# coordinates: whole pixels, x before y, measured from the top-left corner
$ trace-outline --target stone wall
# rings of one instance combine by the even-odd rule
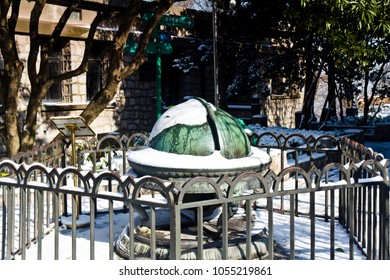
[[[202,70],[198,69],[191,70],[191,72],[183,73],[181,78],[183,82],[181,89],[181,98],[188,96],[198,96],[203,98],[210,102],[214,103],[214,84],[213,67],[211,63],[204,66]]]
[[[268,119],[268,126],[279,126],[291,128],[295,128],[295,112],[301,110],[302,106],[303,97],[302,93],[300,98],[275,98],[269,97],[260,101],[260,114],[266,115]]]
[[[156,120],[156,82],[152,66],[146,74],[150,76],[149,79],[142,79],[139,72],[122,82],[117,94],[110,104],[91,125],[92,130],[97,134],[117,133],[126,134],[132,134],[138,132],[150,132]],[[163,69],[165,84],[163,81],[163,99],[170,99],[168,105],[175,105],[181,102],[188,96],[199,96],[214,103],[213,71],[212,61],[186,73],[167,67]],[[88,104],[87,95],[87,82],[86,74],[82,74],[67,81],[70,99],[59,102],[43,102],[37,120],[37,144],[50,142],[59,132],[50,123],[50,118],[54,116],[78,116]],[[265,114],[268,118],[268,126],[280,126],[293,127],[295,114],[301,107],[301,99],[273,99],[269,98],[262,101],[259,114]],[[21,124],[25,118],[25,112],[31,89],[26,67],[21,80],[19,111]],[[73,70],[80,64],[84,49],[84,42],[71,40],[67,55],[71,61],[70,66]],[[22,61],[27,61],[28,53],[30,48],[28,36],[17,36],[19,54]],[[169,89],[173,80],[175,84],[175,91]],[[132,59],[128,55],[125,59]]]
[[[152,77],[145,79],[141,78],[139,71],[136,74],[128,78],[122,83],[121,90],[123,97],[118,103],[118,129],[121,134],[131,134],[139,132],[150,132],[157,119],[156,114],[156,80]],[[163,101],[167,103],[166,106],[172,106],[182,102],[189,96],[199,96],[209,101],[213,102],[214,94],[213,84],[212,65],[209,65],[204,68],[204,73],[196,69],[184,73],[180,71],[175,71],[168,67],[163,70],[163,82],[162,95]],[[169,84],[175,83],[177,93],[172,93]],[[154,68],[153,64],[150,68]]]
[[[86,75],[85,73],[78,76],[72,77],[71,86],[71,102],[75,102],[78,103],[87,101]],[[70,48],[71,52],[70,56],[71,62],[71,68],[76,69],[80,64],[82,60],[84,53],[84,49],[85,43],[82,41],[71,41]]]
[[[123,134],[132,134],[138,132],[150,132],[156,120],[156,85],[155,81],[147,81],[143,82],[138,80],[138,75],[134,75],[123,82],[121,90],[124,98],[120,101],[120,107],[118,112],[119,118],[118,129]]]
[[[50,142],[58,133],[57,129],[50,124],[50,118],[56,116],[78,116],[88,104],[87,97],[86,74],[82,74],[67,81],[67,91],[70,95],[70,100],[67,98],[61,102],[49,102],[43,101],[42,105],[39,110],[37,118],[37,145]],[[123,91],[118,91],[118,93],[110,104],[90,126],[96,134],[101,134],[119,130],[120,117],[120,113],[125,103],[125,99]],[[19,118],[22,124],[26,118],[25,113],[30,95],[31,89],[30,83],[27,71],[27,64],[22,75],[19,95],[18,114]],[[71,68],[74,69],[80,64],[84,50],[84,42],[80,41],[71,40],[69,48],[70,52]],[[30,47],[29,36],[16,35],[19,56],[22,61],[27,62]],[[0,144],[0,154],[4,154],[5,148]]]

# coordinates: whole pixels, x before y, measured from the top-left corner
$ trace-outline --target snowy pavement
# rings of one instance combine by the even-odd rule
[[[310,219],[306,216],[300,215],[295,218],[295,228],[294,232],[295,236],[295,259],[300,260],[310,259]],[[95,225],[95,260],[107,260],[109,257],[109,227],[108,214],[97,214]],[[329,260],[330,256],[330,223],[318,218],[315,224],[315,256],[316,260]],[[274,240],[289,253],[290,247],[290,217],[288,213],[284,214],[274,212],[273,216],[274,230]],[[345,229],[340,225],[336,223],[335,232],[335,246],[336,250],[335,255],[336,260],[349,260],[349,236]],[[78,260],[89,260],[90,244],[90,228],[86,227],[77,230],[77,237],[76,254]],[[59,260],[68,260],[72,259],[72,231],[64,226],[60,228],[59,241]],[[253,226],[253,234],[260,232],[267,228],[268,224],[268,212],[260,209],[255,211],[256,216]],[[54,234],[47,234],[43,240],[43,260],[50,260],[54,259]],[[114,217],[114,240],[116,240],[128,223],[129,219],[128,214],[118,213]],[[37,253],[37,245],[32,245],[27,251],[27,260],[32,260],[36,259]],[[307,202],[308,196],[300,196],[300,211],[306,212],[308,203]],[[356,246],[354,249],[354,259],[358,260],[365,259]],[[239,209],[236,215],[243,215],[243,209]],[[79,219],[89,219],[87,215],[81,215]],[[275,207],[280,204],[275,198]],[[19,259],[20,255],[15,257]]]
[[[295,218],[295,259],[310,259],[310,218],[303,216],[299,216]],[[99,214],[96,219],[95,245],[96,249],[95,259],[100,260],[104,260],[108,259],[109,246],[109,227],[107,214]],[[315,253],[316,259],[322,260],[329,259],[330,251],[329,253],[330,244],[329,240],[330,232],[330,224],[320,219],[316,219],[316,234],[315,243],[316,251]],[[274,213],[274,237],[277,242],[288,251],[290,245],[289,220],[290,218],[288,214],[284,215],[278,213]],[[90,244],[90,232],[89,228],[77,229],[77,259],[85,260],[89,260]],[[336,224],[336,242],[335,246],[336,250],[336,259],[349,259],[349,253],[348,249],[349,237],[346,231],[340,225]],[[71,231],[65,227],[62,227],[60,232],[59,249],[60,259],[71,259],[72,237]],[[43,244],[43,259],[48,260],[53,259],[54,252],[54,234],[49,234],[44,237]],[[128,223],[128,214],[115,214],[114,225],[114,241],[119,236]],[[385,158],[390,158],[390,142],[366,142],[365,145],[383,154]],[[263,210],[257,210],[254,228],[259,231],[266,227],[268,219],[268,213]],[[27,251],[27,259],[36,259],[37,253],[36,246],[32,245]],[[354,259],[365,259],[355,247],[354,254]]]

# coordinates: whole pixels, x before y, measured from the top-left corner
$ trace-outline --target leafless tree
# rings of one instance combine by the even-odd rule
[[[61,33],[67,24],[70,16],[74,10],[79,8],[84,1],[58,1],[67,6],[47,41],[43,40],[39,34],[38,28],[43,9],[48,4],[56,1],[35,0],[30,17],[30,49],[27,64],[27,70],[31,85],[31,93],[28,101],[26,118],[18,118],[18,103],[21,79],[24,68],[23,62],[19,56],[16,39],[16,27],[19,16],[21,0],[5,0],[0,2],[0,49],[3,60],[3,66],[0,70],[0,102],[5,111],[3,119],[0,124],[0,136],[7,150],[9,156],[14,155],[19,152],[31,149],[35,143],[37,114],[43,99],[54,83],[82,74],[86,71],[92,43],[97,27],[105,20],[116,20],[118,27],[107,53],[109,62],[107,82],[100,92],[95,95],[81,115],[89,125],[106,107],[116,94],[120,82],[134,73],[144,61],[144,55],[148,42],[153,30],[163,15],[174,3],[183,0],[160,0],[152,1],[132,0],[127,2],[127,7],[114,11],[110,9],[104,9],[97,11],[96,16],[91,24],[88,36],[86,40],[84,54],[81,64],[75,69],[50,77],[46,74],[49,61],[49,53],[61,37]],[[147,23],[142,31],[138,48],[130,64],[124,65],[123,50],[130,32],[134,27],[141,12],[154,8],[155,14]]]

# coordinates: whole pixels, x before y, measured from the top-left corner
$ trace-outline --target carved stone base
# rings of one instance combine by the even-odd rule
[[[245,253],[246,249],[245,222],[241,217],[237,218],[233,218],[229,220],[228,248],[228,258],[233,260],[246,259]],[[204,224],[203,249],[203,259],[208,260],[218,260],[222,259],[222,241],[215,224],[213,222]],[[196,260],[198,250],[197,231],[195,227],[182,228],[180,244],[181,248],[181,260]],[[134,255],[136,259],[149,259],[151,250],[150,243],[151,233],[149,228],[145,227],[141,227],[136,229],[134,240]],[[263,231],[258,234],[252,235],[250,244],[251,248],[251,255],[249,259],[268,259],[268,238]],[[160,229],[155,231],[156,237],[156,259],[169,259],[170,249],[170,234],[169,230],[162,230]],[[129,259],[130,251],[129,227],[127,226],[122,232],[115,245],[116,252],[122,259]]]

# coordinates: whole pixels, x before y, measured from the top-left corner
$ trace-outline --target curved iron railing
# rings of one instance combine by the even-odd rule
[[[148,138],[140,133],[129,137],[108,135],[100,139],[94,138],[78,142],[78,166],[66,167],[70,156],[65,145],[57,142],[11,159],[0,160],[0,182],[2,206],[1,241],[1,259],[21,258],[30,260],[29,247],[37,248],[33,258],[42,259],[49,255],[54,259],[61,259],[60,242],[61,232],[68,217],[70,221],[65,227],[71,232],[71,259],[78,259],[78,232],[80,217],[88,217],[87,226],[90,232],[89,259],[97,259],[96,245],[97,219],[99,215],[107,215],[108,231],[108,242],[107,258],[139,258],[164,259],[243,258],[296,258],[296,217],[307,217],[311,233],[306,237],[310,244],[310,259],[316,259],[316,228],[318,219],[329,222],[329,259],[337,259],[335,228],[337,223],[341,224],[349,234],[348,255],[351,260],[355,257],[355,244],[368,259],[389,259],[389,194],[388,161],[370,149],[347,138],[338,139],[328,135],[317,138],[295,134],[287,136],[265,133],[250,136],[253,145],[264,149],[273,155],[274,167],[270,170],[260,173],[246,172],[234,177],[222,176],[218,178],[197,177],[182,181],[166,180],[154,177],[139,178],[131,176],[126,158],[127,153],[148,143]],[[289,246],[281,253],[275,246],[275,213],[285,213],[289,218],[288,228]],[[183,241],[183,227],[187,213],[193,213],[193,223],[197,231],[191,234],[195,240],[189,245]],[[188,199],[193,193],[193,185],[206,184],[212,195],[204,199]],[[264,222],[267,233],[253,231],[254,223],[250,217],[261,212],[268,217]],[[149,228],[143,253],[136,251],[140,244],[136,220]],[[125,238],[118,241],[117,232],[124,226],[114,224],[117,213],[128,216]],[[244,219],[240,224],[240,230],[231,231],[231,218],[237,214],[237,208],[244,209]],[[221,212],[206,224],[204,218],[208,209],[217,209]],[[54,236],[53,251],[49,254],[43,243],[47,236]],[[158,221],[161,211],[165,211],[167,228],[161,229]],[[158,235],[169,232],[169,240],[164,243]],[[98,203],[105,203],[104,213],[98,208]],[[105,166],[99,166],[100,157],[105,159]],[[204,241],[203,235],[210,235],[211,241]],[[210,253],[212,247],[219,248]]]

